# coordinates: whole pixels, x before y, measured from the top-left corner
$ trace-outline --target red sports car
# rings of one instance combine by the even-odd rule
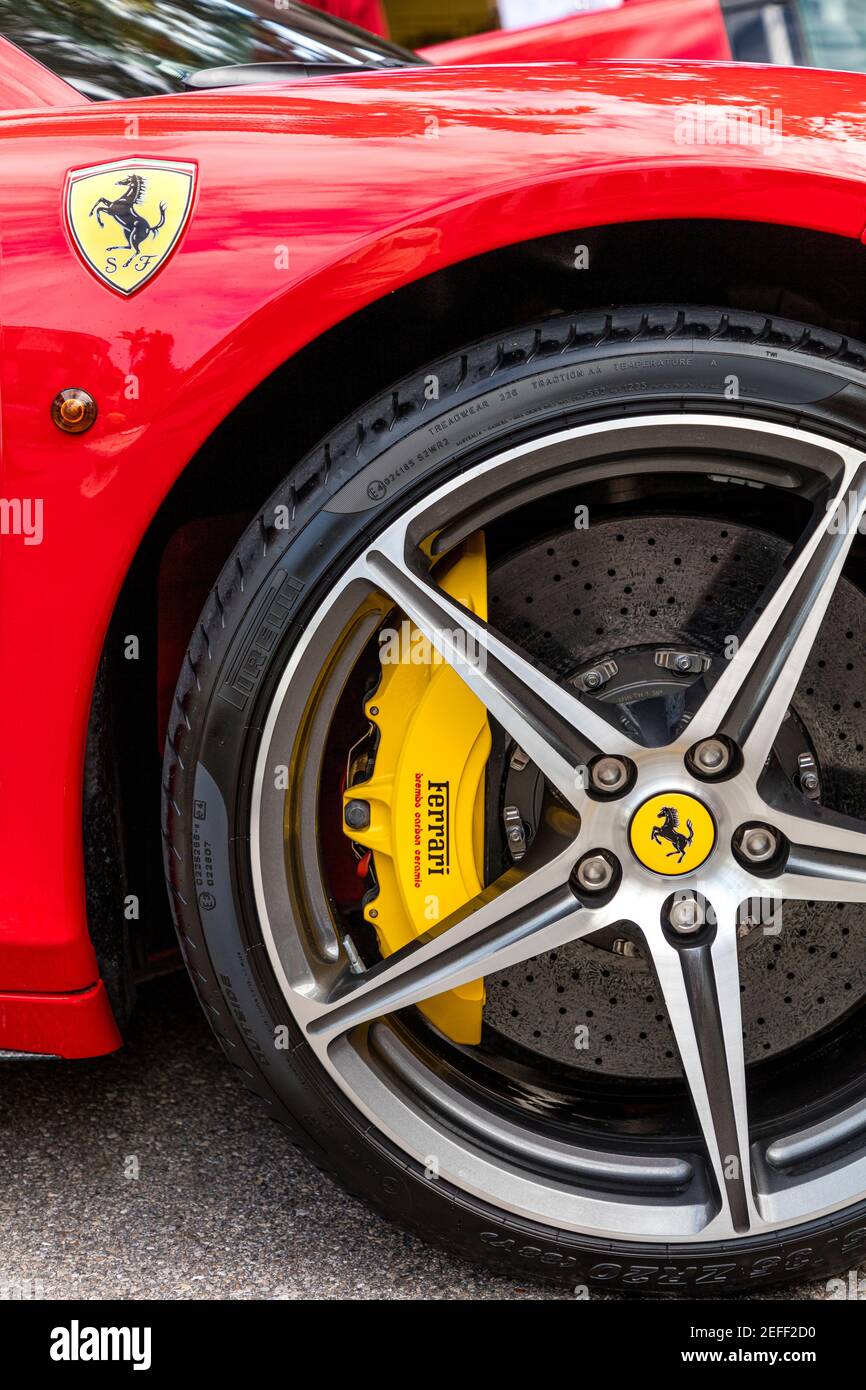
[[[231,27],[215,25],[220,0],[160,6],[25,4],[0,13],[0,385],[3,475],[0,502],[0,787],[0,1046],[4,1056],[91,1057],[120,1047],[138,983],[176,960],[172,920],[198,996],[233,1067],[313,1159],[390,1217],[457,1252],[523,1277],[660,1292],[750,1289],[852,1266],[866,1249],[866,766],[866,76],[715,62],[438,65],[296,6],[233,5]]]

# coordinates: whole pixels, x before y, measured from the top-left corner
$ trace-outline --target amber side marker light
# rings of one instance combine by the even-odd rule
[[[65,432],[74,434],[84,432],[94,423],[97,413],[96,403],[89,393],[78,388],[69,388],[58,392],[51,405],[51,417],[56,426]]]

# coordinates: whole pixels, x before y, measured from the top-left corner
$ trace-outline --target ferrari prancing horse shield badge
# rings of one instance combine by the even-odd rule
[[[153,159],[117,161],[71,171],[67,180],[66,211],[68,225],[74,247],[90,271],[116,292],[128,297],[155,276],[179,241],[192,207],[196,173],[195,164]]]

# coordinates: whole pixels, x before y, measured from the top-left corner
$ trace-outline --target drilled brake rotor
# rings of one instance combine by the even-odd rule
[[[606,521],[531,545],[493,570],[490,577],[491,620],[502,631],[564,680],[613,660],[625,668],[637,652],[676,649],[722,659],[725,637],[737,630],[787,554],[785,542],[762,532],[712,520],[678,517]],[[646,964],[593,943],[579,942],[487,979],[486,1024],[522,1047],[571,1067],[627,1077],[664,1078],[681,1074],[664,1007]],[[785,903],[783,930],[776,935],[754,930],[740,940],[740,966],[746,1061],[775,1056],[829,1027],[866,995],[866,934],[858,904]],[[866,687],[866,598],[849,582],[840,582],[793,703],[795,735],[814,756],[820,774],[821,802],[853,815],[866,816],[864,761],[866,713],[859,697]]]

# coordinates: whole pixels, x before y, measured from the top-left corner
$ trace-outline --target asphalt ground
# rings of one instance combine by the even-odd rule
[[[127,1048],[111,1057],[83,1063],[0,1063],[0,1297],[31,1296],[64,1299],[379,1299],[424,1300],[573,1299],[573,1293],[515,1282],[480,1271],[407,1235],[343,1193],[294,1148],[230,1072],[183,975],[153,982],[141,990]],[[832,1292],[824,1281],[796,1286],[774,1296],[827,1300]]]

